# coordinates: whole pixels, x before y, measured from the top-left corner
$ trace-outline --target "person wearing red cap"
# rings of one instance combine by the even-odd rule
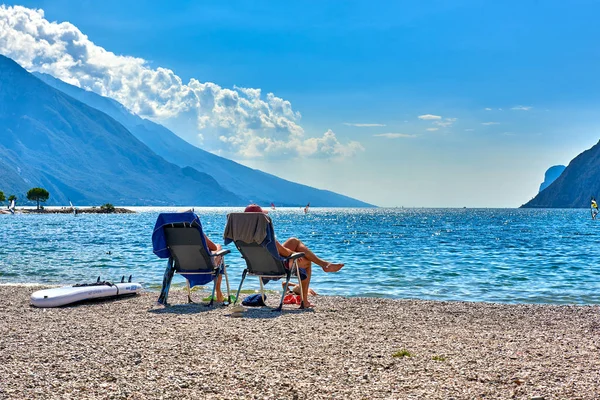
[[[284,257],[288,257],[295,252],[301,252],[306,255],[298,260],[298,266],[306,270],[307,278],[301,281],[303,295],[304,295],[302,307],[310,307],[312,306],[308,301],[309,286],[311,277],[311,265],[314,263],[320,266],[324,272],[337,272],[345,265],[342,263],[331,263],[321,259],[317,256],[298,238],[293,237],[286,240],[282,245],[276,240],[277,249],[279,254]],[[256,204],[250,204],[245,208],[244,212],[261,212],[267,214],[269,214]]]

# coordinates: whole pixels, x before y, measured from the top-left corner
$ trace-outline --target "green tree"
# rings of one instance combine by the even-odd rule
[[[6,200],[5,197],[4,193],[1,190],[0,193],[0,202],[4,202]]]
[[[100,207],[103,212],[108,213],[112,213],[115,211],[115,207],[110,203],[106,203]]]
[[[31,188],[27,193],[27,199],[32,201],[36,201],[37,203],[37,207],[38,211],[40,208],[40,204],[39,206],[40,201],[43,202],[47,201],[49,197],[49,192],[46,190],[42,188]]]

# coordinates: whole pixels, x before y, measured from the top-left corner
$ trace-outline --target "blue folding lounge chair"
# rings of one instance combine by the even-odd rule
[[[263,213],[230,213],[227,217],[227,223],[224,234],[225,245],[233,242],[242,255],[246,263],[239,286],[234,304],[238,299],[244,281],[247,274],[258,276],[264,302],[264,287],[263,282],[286,278],[279,306],[276,310],[281,311],[284,297],[287,291],[290,278],[294,274],[298,280],[299,285],[302,291],[301,277],[306,278],[306,272],[297,265],[298,258],[303,257],[305,253],[294,253],[288,257],[283,257],[278,254],[272,221],[269,216]]]
[[[190,289],[197,285],[204,285],[213,280],[214,282],[211,298],[209,305],[213,304],[216,286],[216,278],[221,274],[225,275],[227,286],[227,302],[230,298],[230,291],[224,256],[231,251],[225,249],[212,253],[207,246],[199,217],[194,212],[185,212],[181,213],[160,213],[157,219],[152,236],[153,251],[159,258],[168,258],[168,264],[164,274],[162,287],[158,302],[163,305],[167,305],[168,294],[173,274],[178,273],[187,279],[188,301],[192,302]],[[222,256],[220,265],[215,265],[214,261],[216,256]]]

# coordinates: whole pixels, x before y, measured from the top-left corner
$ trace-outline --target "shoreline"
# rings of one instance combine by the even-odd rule
[[[0,398],[115,398],[138,399],[172,398],[209,398],[327,399],[331,398],[392,399],[414,398],[443,399],[453,398],[594,399],[600,391],[597,372],[600,368],[600,306],[541,305],[427,301],[317,296],[312,298],[316,309],[301,312],[296,306],[285,306],[282,314],[265,309],[248,309],[242,318],[231,318],[231,307],[207,307],[197,304],[186,304],[185,291],[172,289],[169,297],[172,307],[155,309],[155,293],[147,292],[135,297],[87,303],[55,309],[40,309],[29,306],[29,295],[41,287],[0,286],[1,304],[0,351]],[[266,302],[272,306],[277,300],[270,295]]]
[[[548,302],[528,302],[518,301],[510,302],[461,299],[446,299],[430,298],[408,297],[398,297],[388,296],[383,294],[378,296],[359,294],[348,295],[330,294],[324,294],[320,293],[318,297],[337,297],[352,300],[350,299],[362,300],[377,299],[395,301],[414,301],[440,303],[463,303],[489,305],[508,306],[539,306],[562,307],[598,307],[600,311],[600,303],[581,303],[566,301],[550,303]],[[37,282],[0,282],[0,287],[54,288],[70,286],[77,284],[92,283],[96,279],[88,279],[79,281],[71,281],[63,283]],[[160,293],[162,286],[161,282],[157,281],[153,283],[146,282],[141,284],[145,293],[158,295]],[[198,286],[191,289],[192,293],[205,293],[208,295],[212,288],[211,283],[207,286]],[[279,298],[281,291],[279,288],[265,287],[265,294]],[[186,282],[172,282],[171,286],[171,290],[186,290]],[[259,288],[244,288],[241,292],[242,295],[261,293]],[[231,293],[235,295],[237,288],[237,283],[231,287]],[[120,278],[114,280],[101,278],[112,283],[120,283]],[[127,278],[128,274],[123,276]]]

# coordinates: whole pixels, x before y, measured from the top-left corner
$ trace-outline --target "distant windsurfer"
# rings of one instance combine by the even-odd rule
[[[305,206],[304,211],[304,213],[307,214],[308,212],[308,210],[310,206],[310,202]]]
[[[591,213],[592,219],[594,219],[595,220],[597,215],[599,211],[597,203],[594,197],[592,197],[591,202]]]
[[[74,215],[77,215],[77,208],[75,208],[70,200],[69,201],[70,205]]]

